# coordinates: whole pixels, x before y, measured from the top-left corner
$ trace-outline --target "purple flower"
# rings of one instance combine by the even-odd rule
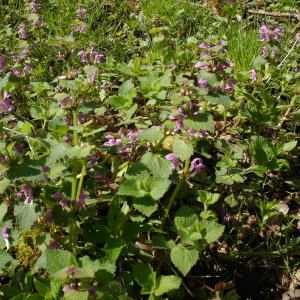
[[[227,45],[227,41],[225,40],[220,40],[218,43],[218,45]]]
[[[85,200],[89,197],[87,196],[89,195],[82,193],[79,195],[78,202],[79,207],[86,208]]]
[[[80,113],[78,116],[78,122],[79,124],[83,124],[84,123],[87,116],[85,113]]]
[[[190,173],[191,171],[193,176],[199,173],[205,166],[203,163],[203,160],[200,158],[196,158],[192,160],[190,167]]]
[[[81,20],[82,20],[86,19],[86,15],[87,11],[85,8],[79,8],[77,11],[77,18]]]
[[[203,78],[199,78],[198,80],[198,84],[203,88],[208,88],[208,84],[207,80]]]
[[[101,58],[104,57],[104,54],[100,53],[97,53],[95,56],[94,60],[92,61],[95,63],[100,63],[101,62]]]
[[[80,25],[76,24],[72,24],[72,28],[74,32],[85,33],[86,31],[86,26],[82,24]]]
[[[262,25],[259,30],[260,37],[260,41],[270,41],[271,33],[269,29],[264,25]]]
[[[22,190],[17,193],[17,196],[21,198],[25,198],[24,204],[32,204],[33,202],[33,194],[31,189],[29,185],[25,185]]]
[[[65,143],[69,142],[70,138],[69,136],[65,135],[66,136],[62,136],[64,137],[62,138]]]
[[[32,12],[37,13],[40,9],[41,8],[35,1],[31,1],[33,2],[30,2],[30,7]]]
[[[108,141],[104,143],[104,145],[109,146],[113,146],[118,145],[122,143],[121,139],[117,139],[112,135],[108,134],[110,135],[107,135],[104,137],[108,139]]]
[[[256,81],[257,77],[255,76],[257,75],[255,69],[250,69],[249,71],[250,75],[250,79],[252,83],[253,82]]]
[[[179,114],[174,116],[169,116],[169,119],[172,120],[177,120],[174,130],[176,133],[179,130],[184,128],[184,121],[183,123],[184,119],[188,116],[184,113],[184,109],[183,108],[179,108],[179,110],[178,108]]]
[[[180,164],[180,160],[176,157],[174,153],[170,153],[166,155],[165,158],[170,161],[171,161],[170,169],[174,171],[175,170],[179,168]]]
[[[11,94],[8,92],[4,92],[3,96],[3,100],[4,101],[0,102],[0,113],[7,115],[14,110],[14,106],[11,104],[11,100],[10,98]]]
[[[262,49],[262,54],[265,58],[268,54],[268,50],[269,52],[268,46],[263,46]]]
[[[226,85],[225,87],[225,91],[227,92],[231,92],[233,89],[233,82],[230,80],[229,80]]]
[[[60,199],[59,205],[60,204],[62,208],[65,208],[67,205],[67,200],[62,193],[58,192],[57,192],[51,196],[53,197],[51,198],[59,199]]]
[[[278,55],[278,51],[275,49],[271,51],[271,57],[276,57]]]
[[[25,26],[24,22],[23,24],[22,22],[19,26],[19,27],[18,31],[21,39],[25,40],[27,37],[27,32]]]
[[[78,52],[77,55],[80,56],[81,56],[81,62],[86,63],[87,63],[87,53],[86,55],[85,51],[82,50]]]
[[[70,95],[62,99],[57,101],[58,104],[62,106],[67,106],[68,103],[72,101],[72,96]]]
[[[199,46],[199,48],[204,49],[206,49],[208,47],[207,44],[203,43],[202,42]]]
[[[2,239],[4,240],[6,247],[7,251],[9,248],[9,231],[12,229],[8,226],[4,226],[2,229]]]
[[[281,34],[282,30],[279,28],[275,28],[273,31],[273,39],[278,40],[279,40],[280,36],[281,38]]]
[[[204,64],[201,62],[199,61],[193,66],[202,70],[206,70],[210,68],[211,66],[211,64],[210,63]]]
[[[60,248],[59,244],[55,241],[51,241],[48,246],[48,249],[52,249],[55,250],[60,249]]]

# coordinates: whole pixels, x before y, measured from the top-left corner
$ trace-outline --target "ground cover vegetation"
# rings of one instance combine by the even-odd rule
[[[295,0],[264,1],[120,0],[42,1],[1,0],[0,5],[0,137],[0,220],[1,226],[0,249],[0,299],[287,299],[296,299],[300,282],[300,201],[299,144],[299,12]]]

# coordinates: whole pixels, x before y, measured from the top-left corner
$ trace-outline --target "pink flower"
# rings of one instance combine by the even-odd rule
[[[191,171],[193,176],[199,173],[205,166],[203,163],[203,160],[200,158],[196,158],[192,160],[190,167],[190,173]]]
[[[198,84],[203,88],[208,88],[208,84],[207,80],[203,78],[199,78],[198,80]]]
[[[208,47],[207,44],[203,43],[202,42],[199,46],[199,48],[204,49],[206,49]]]
[[[260,36],[260,40],[263,41],[270,41],[271,33],[269,29],[264,25],[262,25],[259,30]]]
[[[22,190],[17,193],[18,198],[19,197],[21,197],[25,198],[24,204],[32,204],[33,202],[33,194],[31,189],[29,185],[25,185]]]
[[[257,77],[255,76],[257,75],[255,69],[250,69],[249,71],[250,75],[250,78],[251,82],[257,81],[256,80]]]
[[[171,161],[170,169],[174,171],[175,170],[179,168],[180,164],[180,160],[176,157],[174,153],[170,153],[166,155],[165,158],[170,161]]]
[[[225,40],[220,40],[218,43],[218,45],[227,45],[227,41]]]
[[[104,143],[104,145],[109,146],[113,146],[118,145],[122,143],[121,139],[117,139],[112,135],[108,134],[110,135],[107,135],[104,137],[108,139],[108,141]]]
[[[263,46],[262,49],[262,54],[265,58],[268,54],[268,50],[269,52],[268,46]]]
[[[278,40],[279,40],[279,39],[281,35],[282,30],[279,28],[275,28],[273,31],[273,39]]]

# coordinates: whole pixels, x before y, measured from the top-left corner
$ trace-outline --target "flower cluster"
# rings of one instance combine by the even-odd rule
[[[260,41],[267,43],[268,44],[263,45],[262,48],[262,55],[267,58],[270,54],[271,57],[276,57],[278,54],[279,49],[278,46],[278,42],[280,39],[282,35],[282,29],[277,27],[273,30],[264,25],[262,25],[259,30],[260,37]]]
[[[77,15],[76,16],[77,18],[72,25],[72,28],[74,32],[82,33],[86,33],[87,27],[86,23],[84,21],[87,17],[87,10],[84,8],[80,7],[77,11]]]
[[[203,160],[200,158],[196,158],[194,159],[193,159],[190,165],[189,171],[191,176],[194,176],[198,174],[205,166],[203,163]],[[184,165],[180,162],[179,158],[176,157],[174,153],[170,153],[165,156],[165,158],[170,161],[171,161],[171,165],[170,166],[171,170],[182,170],[183,166]]]
[[[70,203],[65,196],[60,192],[57,192],[52,195],[52,198],[56,199],[60,199],[59,204],[63,209],[67,209],[68,207],[72,207],[76,206],[76,204],[75,200],[71,200]],[[88,197],[88,195],[80,192],[77,203],[79,207],[84,209],[87,207],[85,201]]]
[[[82,50],[77,53],[77,55],[81,57],[81,62],[85,63],[86,64],[92,64],[90,65],[101,63],[101,60],[104,55],[103,53],[96,52],[93,48],[88,51],[89,52]]]
[[[202,42],[199,46],[201,52],[200,55],[201,60],[197,61],[194,67],[200,70],[198,81],[198,84],[207,92],[219,92],[221,91],[227,94],[233,92],[234,84],[233,80],[231,77],[232,70],[234,63],[230,61],[227,61],[223,58],[226,53],[225,48],[223,47],[227,45],[227,41],[221,39],[217,44],[212,43],[208,44]],[[209,82],[208,78],[212,78],[212,73],[216,78],[215,82]]]
[[[269,29],[267,26],[263,25],[262,25],[259,30],[260,37],[260,41],[266,41],[268,42],[272,40],[279,40],[281,36],[282,30],[281,28],[276,28],[273,30]]]
[[[33,193],[29,185],[25,185],[17,194],[17,196],[21,198],[25,198],[24,203],[25,204],[32,204],[33,202]]]
[[[191,101],[188,101],[185,106],[178,108],[177,111],[178,113],[173,114],[169,116],[169,120],[171,120],[176,121],[174,129],[174,132],[177,132],[181,130],[185,129],[189,137],[206,137],[206,133],[203,131],[199,131],[187,128],[185,128],[184,121],[188,117],[197,115],[199,111],[199,107],[195,102]]]
[[[127,133],[122,129],[120,129],[117,137],[111,134],[106,135],[105,138],[108,140],[103,144],[106,146],[117,146],[117,150],[123,160],[124,160],[130,157],[132,153],[134,148],[139,140],[136,134],[133,130],[129,130]]]
[[[9,231],[12,229],[8,226],[4,226],[2,229],[2,239],[4,240],[6,247],[7,251],[10,247],[9,238]]]
[[[0,114],[7,115],[11,113],[15,108],[14,107],[11,103],[11,99],[10,98],[11,94],[9,92],[5,92],[3,93],[3,97],[2,101],[0,98]]]

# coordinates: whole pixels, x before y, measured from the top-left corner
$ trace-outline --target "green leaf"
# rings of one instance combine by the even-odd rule
[[[4,177],[1,181],[0,179],[0,195],[4,193],[7,188],[8,188],[10,184],[10,180],[9,179]]]
[[[289,141],[291,142],[284,143],[284,144],[279,146],[278,152],[280,153],[284,152],[288,152],[294,149],[297,145],[297,141]]]
[[[140,212],[146,216],[149,217],[157,210],[158,206],[157,202],[153,199],[149,197],[145,197],[141,198],[134,198],[133,201],[133,206]]]
[[[124,241],[121,239],[119,238],[117,239],[109,238],[104,248],[104,250],[106,253],[107,258],[108,260],[111,264],[115,264],[122,250],[125,246],[126,245]]]
[[[186,248],[181,245],[176,245],[171,251],[170,255],[172,263],[173,263],[177,268],[184,276],[188,274],[192,267],[196,264],[199,257],[198,250],[194,248]]]
[[[154,154],[149,152],[142,156],[141,163],[142,163],[150,170],[155,177],[168,178],[172,172],[170,168],[170,162],[166,159],[162,157],[158,154]]]
[[[64,294],[64,295],[63,299],[68,300],[87,300],[89,299],[89,295],[88,291],[79,291],[71,289],[68,289]]]
[[[5,215],[6,215],[8,208],[7,203],[3,202],[2,204],[1,202],[0,209],[0,222],[2,222]]]
[[[0,250],[0,274],[2,274],[2,270],[9,262],[13,260],[13,259],[6,251]]]
[[[254,69],[259,70],[261,70],[261,67],[268,62],[267,61],[263,56],[257,56],[253,61],[253,65]]]
[[[120,189],[119,187],[118,195],[131,196],[137,198],[141,198],[146,196],[150,196],[155,200],[159,200],[167,191],[169,187],[171,182],[167,179],[158,178],[145,175],[140,175],[142,176],[137,176],[131,177],[121,184]]]
[[[34,269],[42,268],[46,268],[48,271],[50,275],[52,275],[61,270],[65,268],[74,266],[76,264],[76,260],[72,253],[69,252],[64,250],[58,250],[46,249],[39,258],[36,263],[34,267]]]
[[[176,135],[173,142],[173,151],[176,157],[183,161],[187,160],[188,159],[192,156],[193,152],[193,146],[190,142],[182,140],[179,136]]]
[[[41,211],[39,206],[35,203],[27,204],[22,203],[20,204],[15,206],[14,209],[14,213],[17,223],[19,224],[23,231],[27,231],[33,224],[38,218],[41,214]]]
[[[186,206],[182,206],[178,211],[176,214],[176,216],[174,219],[174,223],[177,229],[177,230],[184,229],[188,230],[190,228],[194,226],[194,224],[198,222],[198,217],[196,214],[190,207]]]
[[[152,126],[151,128],[147,129],[142,132],[138,134],[138,138],[139,137],[142,139],[155,142],[161,140],[163,137],[164,139],[164,134],[162,130],[157,126]]]
[[[216,222],[217,221],[211,220],[202,220],[202,221],[197,224],[196,223],[196,228],[201,232],[203,239],[209,244],[218,240],[222,235],[224,231],[225,226]]]
[[[124,82],[119,88],[118,94],[123,97],[127,98],[128,99],[133,99],[136,95],[136,87],[135,89],[134,85],[131,80],[128,80]]]
[[[107,99],[106,102],[111,105],[114,109],[128,109],[132,106],[133,102],[131,98],[127,98],[122,96],[114,95],[116,96],[112,96]]]
[[[217,95],[219,96],[204,96],[204,98],[208,101],[213,103],[222,105],[227,108],[231,108],[234,102],[231,100],[229,96],[221,95]]]
[[[180,277],[173,275],[169,275],[171,276],[160,276],[157,281],[156,286],[156,288],[154,294],[156,296],[160,296],[172,290],[178,290],[181,284],[181,278],[178,278]]]
[[[36,278],[35,277],[34,282],[35,287],[39,294],[40,295],[44,297],[47,293],[51,292],[50,285],[49,281],[41,278]]]
[[[210,73],[204,70],[201,70],[198,75],[198,78],[203,78],[207,81],[210,86],[214,86],[218,84],[219,83],[218,80],[217,76],[213,73]]]
[[[148,264],[134,264],[133,267],[133,273],[135,281],[142,287],[141,293],[142,295],[147,294],[152,294],[155,287],[156,278],[156,274]]]
[[[188,118],[184,120],[184,126],[186,129],[201,130],[207,131],[213,133],[214,131],[214,123],[212,115],[211,115],[207,113],[200,113],[196,115]]]
[[[211,205],[218,201],[221,195],[217,193],[211,193],[207,191],[203,190],[199,190],[201,191],[198,191],[198,195],[197,200],[207,205]]]

